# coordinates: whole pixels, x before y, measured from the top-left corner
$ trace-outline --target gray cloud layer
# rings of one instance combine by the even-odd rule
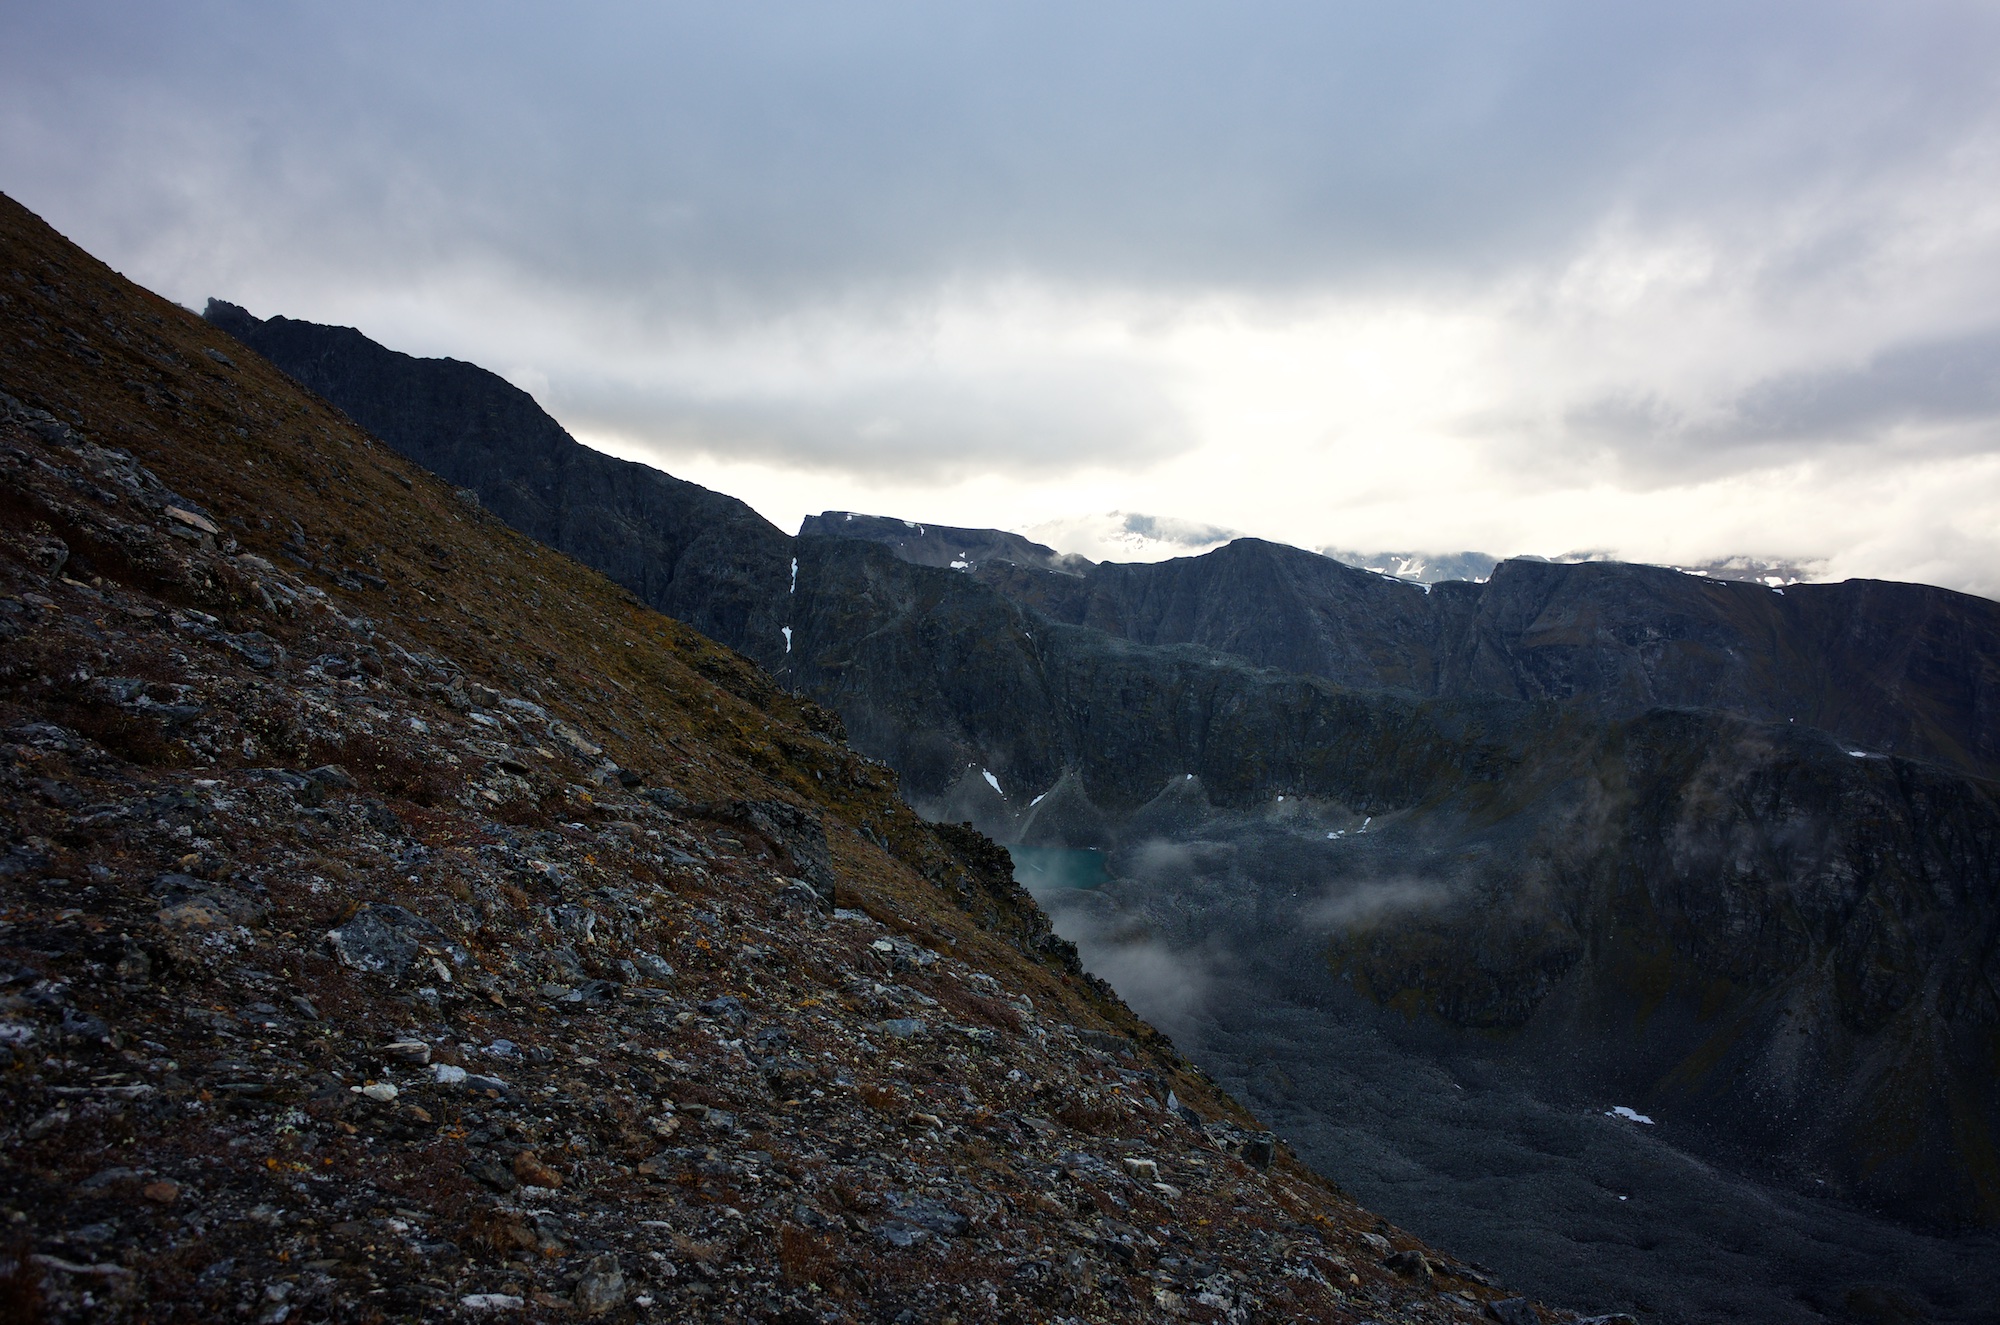
[[[1504,329],[1465,354],[1487,397],[1464,405],[1462,435],[1488,448],[1498,475],[1552,486],[1606,476],[1635,490],[1845,453],[1897,465],[2000,454],[1994,301],[2000,298],[2000,7],[1977,0],[1611,6],[1579,0],[1491,3],[909,3],[345,4],[19,0],[0,13],[0,185],[136,277],[191,304],[218,293],[271,313],[354,321],[412,351],[457,354],[532,377],[565,421],[660,453],[905,478],[1141,471],[1209,446],[1217,457],[1170,494],[1091,495],[1081,510],[1160,508],[1266,533],[1250,495],[1220,506],[1238,427],[1259,402],[1191,381],[1187,310],[1221,303],[1270,327],[1353,309],[1478,317]],[[1424,427],[1420,337],[1403,346],[1404,412],[1329,419],[1297,446],[1371,430],[1400,447]],[[1564,530],[1441,532],[1434,545],[1563,546],[1605,537],[1580,523]],[[1389,478],[1312,465],[1302,450],[1299,485],[1346,490],[1356,510],[1388,499]],[[1299,542],[1422,538],[1399,513],[1375,529],[1286,527]],[[1464,460],[1411,449],[1404,512]],[[1032,318],[991,313],[994,291],[1035,291]],[[1964,565],[1984,557],[1980,517],[1959,511]],[[1937,521],[1913,496],[1909,529]]]
[[[1998,14],[1989,5],[1717,4],[1635,7],[1548,1],[1523,5],[1117,4],[422,5],[23,3],[6,19],[6,167],[64,201],[91,202],[101,224],[136,226],[135,204],[167,202],[179,220],[231,215],[296,256],[390,271],[482,254],[563,286],[668,290],[714,313],[746,300],[833,296],[872,283],[1016,268],[1092,281],[1249,284],[1381,281],[1398,272],[1460,274],[1562,249],[1612,206],[1749,221],[1801,191],[1886,182],[1987,125]]]
[[[1574,435],[1625,450],[1650,467],[1672,474],[1694,459],[1707,459],[1704,468],[1755,466],[1803,442],[1815,448],[1863,445],[1914,432],[1925,449],[1991,451],[2000,437],[2000,327],[1963,335],[1907,341],[1880,351],[1858,365],[1834,365],[1778,373],[1755,382],[1704,416],[1694,416],[1657,395],[1612,395],[1573,409],[1565,422]]]
[[[1880,353],[1856,369],[1828,368],[1787,374],[1758,383],[1736,402],[1737,431],[1743,436],[1763,440],[1856,437],[1899,426],[1990,419],[2000,415],[2000,327],[1964,336],[1902,344]]]

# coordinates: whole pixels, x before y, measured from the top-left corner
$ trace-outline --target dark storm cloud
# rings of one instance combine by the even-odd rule
[[[1742,464],[1768,463],[1771,453],[1885,441],[1901,430],[1952,429],[1952,439],[1934,446],[1991,449],[2000,431],[2000,327],[1959,336],[1915,341],[1893,346],[1861,363],[1777,374],[1749,386],[1721,408],[1696,419],[1656,395],[1609,396],[1571,411],[1567,422],[1573,435],[1643,452],[1655,463],[1677,467],[1693,456],[1738,454]]]
[[[2000,327],[1967,336],[1899,345],[1852,369],[1827,369],[1776,376],[1746,391],[1735,404],[1735,427],[1725,430],[1742,438],[1764,440],[1861,438],[1901,425],[1977,421],[2000,422]]]
[[[341,5],[14,5],[4,55],[8,184],[116,226],[228,223],[234,238],[340,268],[392,272],[483,258],[569,289],[585,282],[607,297],[673,295],[675,318],[1009,270],[1146,285],[1296,285],[1473,273],[1568,243],[1617,203],[1697,213],[1923,158],[1979,104],[1995,25],[1990,8],[1872,6],[1178,4]]]

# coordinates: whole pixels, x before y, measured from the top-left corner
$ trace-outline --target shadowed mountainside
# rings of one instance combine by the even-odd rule
[[[1310,551],[1243,538],[1202,556],[1156,563],[1087,565],[1064,575],[1018,565],[984,565],[975,573],[1010,597],[1051,618],[1150,644],[1195,643],[1269,667],[1323,677],[1346,685],[1440,696],[1486,696],[1585,703],[1617,715],[1657,706],[1716,709],[1756,719],[1814,725],[1873,751],[1935,759],[1983,776],[2000,774],[2000,604],[1929,586],[1868,581],[1772,588],[1620,563],[1501,562],[1486,583],[1444,582],[1425,589],[1352,568]]]
[[[2000,775],[2000,603],[1929,586],[1871,581],[1773,586],[1615,562],[1504,561],[1484,581],[1412,585],[1302,549],[1245,537],[1203,555],[1150,563],[1090,563],[997,531],[951,529],[895,519],[832,512],[806,520],[801,534],[870,540],[919,565],[960,567],[1045,617],[1147,644],[1195,644],[1265,666],[1366,689],[1387,688],[1428,696],[1483,696],[1587,703],[1618,715],[1657,706],[1716,709],[1755,719],[1807,723],[1873,751],[1939,760],[1982,776]]]

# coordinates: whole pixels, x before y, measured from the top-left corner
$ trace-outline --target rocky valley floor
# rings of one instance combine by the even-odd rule
[[[985,838],[921,823],[896,798],[893,777],[847,749],[831,716],[776,689],[747,663],[496,522],[177,308],[134,289],[4,199],[0,206],[0,822],[0,1319],[60,1321],[538,1319],[1567,1321],[1376,1217],[1305,1166],[1077,965]]]

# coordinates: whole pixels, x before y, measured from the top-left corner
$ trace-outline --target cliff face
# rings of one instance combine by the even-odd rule
[[[1415,881],[1427,903],[1339,923],[1331,937],[1332,972],[1371,998],[1528,1064],[1562,1063],[1550,1086],[1599,1087],[1674,1103],[1719,1154],[1745,1154],[1920,1219],[1990,1224],[2000,1218],[1995,977],[2000,866],[1993,855],[2000,606],[1938,589],[1862,582],[1775,590],[1629,565],[1504,562],[1486,585],[1443,583],[1426,592],[1298,550],[1245,539],[1206,556],[1150,565],[1034,565],[1033,551],[963,532],[857,517],[864,538],[822,536],[851,522],[823,517],[795,541],[746,519],[740,506],[662,478],[661,531],[653,547],[694,549],[652,571],[603,556],[606,572],[746,652],[842,715],[857,745],[897,768],[906,797],[933,818],[967,819],[1011,842],[1110,848],[1123,868],[1146,842],[1226,843],[1277,830],[1287,845],[1247,887],[1282,894],[1306,878],[1364,897],[1387,880]],[[426,435],[478,436],[446,408],[394,402],[410,456],[441,454],[500,511],[534,448],[506,438],[455,449]],[[377,409],[368,372],[352,383],[322,346],[355,335],[272,318],[246,333],[349,412]],[[580,472],[626,474],[584,457],[543,418],[535,444]],[[1291,942],[1299,919],[1279,908],[1255,942]],[[591,523],[588,486],[561,488],[573,524]],[[401,373],[458,372],[401,359]]]
[[[1049,617],[1148,644],[1195,644],[1267,666],[1361,688],[1390,688],[1425,696],[1480,696],[1579,703],[1616,716],[1662,707],[1714,709],[1758,720],[1806,722],[1874,751],[1931,759],[1983,776],[2000,775],[2000,604],[1927,586],[1862,581],[1774,589],[1619,563],[1502,562],[1485,584],[1446,582],[1424,590],[1293,548],[1245,538],[1202,556],[1149,564],[1103,564],[1060,575],[1013,565],[980,567],[980,579]]]
[[[1699,708],[1820,728],[1869,751],[1932,760],[1984,777],[2000,776],[2000,604],[1928,586],[1867,581],[1795,585],[1780,591],[1748,583],[1710,580],[1657,568],[1605,563],[1570,565],[1509,561],[1482,587],[1439,586],[1433,593],[1445,643],[1439,693],[1485,693],[1592,703],[1612,713],[1635,713],[1649,707]]]
[[[1464,779],[1486,777],[1510,755],[1487,734],[1538,721],[1529,705],[1484,700],[1426,702],[1392,692],[1350,690],[1310,676],[1276,672],[1204,648],[1141,646],[1087,627],[1062,626],[1006,600],[962,573],[912,565],[867,542],[802,538],[791,679],[843,713],[859,741],[903,772],[910,797],[973,818],[1005,838],[1052,845],[1102,845],[1115,826],[1177,781],[1197,777],[1218,806],[1259,804],[1277,790],[1333,798],[1372,811],[1416,803]],[[1091,834],[1079,837],[1043,821],[1032,801],[1059,788],[1087,803]]]
[[[137,290],[3,197],[0,204],[0,663],[0,1190],[9,1228],[0,1295],[9,1317],[86,1322],[223,1315],[292,1320],[558,1318],[701,1320],[1259,1318],[1410,1321],[1552,1317],[1364,1212],[1297,1161],[1093,979],[1008,875],[1004,852],[971,830],[923,823],[898,800],[894,775],[844,745],[837,718],[578,563],[516,533],[176,306]]]
[[[1437,691],[1439,630],[1422,591],[1303,550],[1253,539],[1240,539],[1205,555],[1156,563],[1090,565],[1079,574],[1057,575],[1010,567],[982,567],[979,578],[1061,623],[1089,627],[1146,645],[1193,644],[1240,657],[1253,664],[1326,679],[1357,688],[1392,688],[1425,695]]]

